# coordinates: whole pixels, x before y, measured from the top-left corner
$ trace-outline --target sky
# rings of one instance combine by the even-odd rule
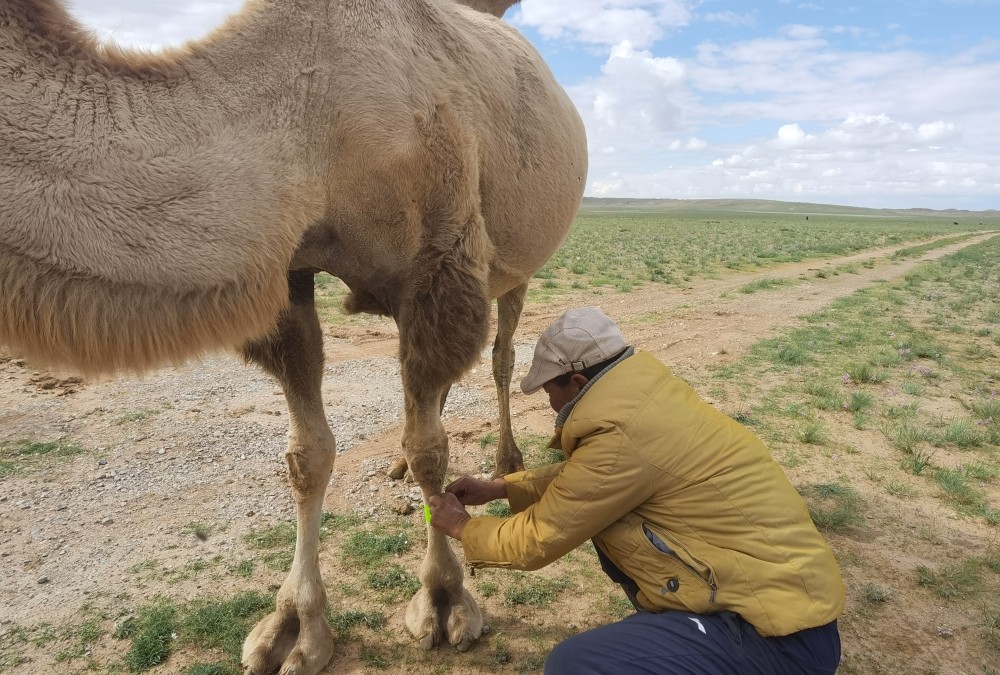
[[[754,198],[888,208],[1000,209],[1000,0],[842,0],[838,2],[785,0],[524,0],[503,17],[534,44],[578,108],[587,128],[590,159],[587,196],[691,199]],[[68,0],[71,12],[101,36],[128,46],[155,48],[199,38],[243,5],[241,0]]]

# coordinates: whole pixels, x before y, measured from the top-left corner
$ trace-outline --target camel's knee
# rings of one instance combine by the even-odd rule
[[[492,354],[492,370],[494,379],[496,383],[510,382],[514,370],[515,354],[513,349],[508,346],[498,346],[494,347]]]
[[[335,461],[335,445],[332,438],[326,444],[306,446],[290,443],[285,455],[289,480],[297,500],[312,498],[318,493],[323,494],[329,481]]]
[[[443,482],[448,463],[448,444],[447,435],[442,431],[438,433],[425,433],[408,435],[403,441],[403,451],[407,464],[415,482],[423,486],[439,488]]]

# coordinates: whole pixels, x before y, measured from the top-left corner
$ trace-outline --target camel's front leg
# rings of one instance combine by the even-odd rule
[[[387,474],[391,479],[396,480],[402,479],[411,483],[415,480],[413,474],[409,469],[407,462],[406,454],[404,449],[403,455],[388,469]],[[440,412],[443,412],[450,386],[444,388],[444,390],[440,397]]]
[[[292,568],[276,596],[276,609],[257,624],[244,642],[242,660],[247,675],[267,675],[279,670],[282,675],[315,675],[327,664],[333,653],[333,635],[325,618],[326,594],[318,563],[319,535],[325,492],[334,465],[335,441],[326,421],[321,398],[321,380],[323,368],[322,335],[313,305],[313,274],[293,272],[290,276],[290,306],[280,318],[276,331],[270,337],[243,346],[244,356],[260,365],[279,380],[284,390],[290,413],[290,428],[286,455],[288,475],[297,509],[297,537]]]
[[[464,652],[482,634],[483,618],[479,606],[463,586],[464,574],[447,536],[427,525],[428,549],[420,571],[421,587],[408,606],[405,617],[407,627],[420,641],[423,647],[429,649],[445,639]],[[403,441],[404,452],[410,471],[420,486],[425,504],[429,496],[441,494],[444,477],[448,462],[448,442],[440,418],[441,398],[446,391],[440,389],[422,399],[407,390],[406,422]]]
[[[510,386],[515,360],[513,339],[523,307],[528,284],[523,284],[497,298],[498,314],[498,329],[492,353],[493,376],[496,386],[500,418],[499,423],[499,441],[497,449],[494,477],[498,477],[524,469],[522,453],[514,441],[510,412]]]

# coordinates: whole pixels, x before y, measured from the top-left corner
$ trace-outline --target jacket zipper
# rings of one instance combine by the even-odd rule
[[[717,585],[714,579],[714,573],[706,566],[709,570],[709,579],[705,580],[699,571],[680,557],[670,545],[678,546],[674,541],[663,542],[670,550],[669,554],[662,551],[646,536],[647,525],[643,522],[643,535],[649,543],[657,552],[672,557],[681,565],[690,571],[696,577],[705,581],[710,590],[710,602],[715,605],[717,593]],[[648,530],[658,538],[659,534],[650,529]]]

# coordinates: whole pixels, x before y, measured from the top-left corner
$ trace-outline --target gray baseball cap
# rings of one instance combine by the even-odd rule
[[[528,373],[520,383],[521,390],[526,394],[534,393],[548,381],[562,374],[581,371],[593,365],[610,359],[628,346],[622,333],[616,324],[597,307],[585,307],[568,310],[543,332],[536,344],[532,363]]]

